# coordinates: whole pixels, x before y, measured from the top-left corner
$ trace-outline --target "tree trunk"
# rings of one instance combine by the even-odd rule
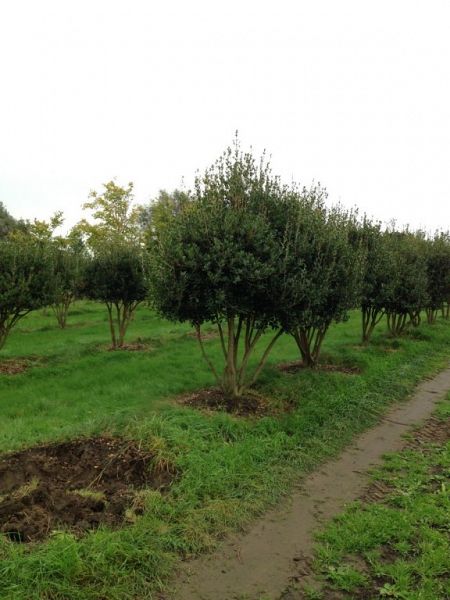
[[[112,348],[115,349],[117,348],[117,341],[115,329],[114,325],[114,321],[112,311],[112,305],[108,303],[105,305],[107,305],[109,320],[110,331],[112,343]]]
[[[231,316],[227,318],[225,331],[219,318],[215,319],[219,332],[224,362],[224,367],[220,376],[214,365],[207,355],[202,338],[200,325],[195,326],[198,341],[200,345],[202,354],[224,395],[229,399],[239,399],[255,383],[266,362],[272,348],[282,333],[282,330],[278,330],[266,347],[257,365],[252,377],[247,377],[248,363],[263,332],[263,328],[255,328],[255,322],[253,317]]]
[[[373,307],[362,307],[362,343],[367,345],[372,335],[373,331],[376,326],[381,320],[385,313],[384,310]]]
[[[0,350],[3,349],[4,346],[7,338],[9,334],[9,330],[2,327],[0,327]]]
[[[410,323],[415,327],[417,327],[420,325],[421,321],[421,317],[420,310],[415,310],[417,311],[411,311],[409,314],[410,319]]]
[[[307,328],[297,328],[292,334],[296,342],[301,354],[303,364],[307,367],[313,368],[317,365],[323,340],[328,329],[329,325],[328,324],[322,328],[311,327]]]
[[[436,322],[437,314],[437,309],[430,308],[426,308],[427,322],[431,325],[435,323]]]
[[[398,313],[392,312],[387,314],[387,322],[388,328],[392,336],[396,337],[400,336],[403,332],[406,326],[406,319],[408,315],[405,313]]]
[[[59,302],[54,304],[53,308],[59,327],[63,329],[66,327],[68,311],[73,300],[72,296],[63,299]]]

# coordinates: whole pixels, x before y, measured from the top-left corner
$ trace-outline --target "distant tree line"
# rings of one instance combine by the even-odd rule
[[[55,234],[63,219],[59,212],[48,222],[16,222],[0,204],[0,348],[19,319],[38,307],[52,306],[61,329],[65,327],[71,302],[82,297],[105,303],[113,348],[123,347],[127,330],[138,305],[147,301],[163,318],[193,324],[202,354],[224,394],[235,399],[247,393],[260,374],[275,343],[284,333],[293,336],[303,363],[310,368],[318,364],[323,340],[331,324],[347,320],[350,310],[360,307],[362,318],[362,342],[368,344],[375,328],[385,317],[390,335],[397,336],[420,324],[423,314],[432,325],[440,312],[448,320],[450,301],[450,233],[441,231],[430,237],[419,231],[383,229],[381,224],[339,206],[327,207],[327,192],[319,184],[306,189],[293,184],[287,185],[273,175],[264,155],[259,159],[241,149],[237,139],[217,161],[196,179],[192,191],[162,192],[148,207],[133,207],[133,184],[121,188],[114,180],[105,184],[102,193],[92,192],[84,207],[92,216],[81,221],[64,237]],[[201,332],[205,324],[216,326],[223,359],[221,368],[208,356]]]

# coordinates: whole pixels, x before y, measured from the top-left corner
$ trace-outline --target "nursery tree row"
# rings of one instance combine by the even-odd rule
[[[368,343],[377,324],[385,317],[390,332],[394,337],[419,324],[423,313],[431,325],[440,311],[448,319],[450,298],[450,239],[448,233],[437,233],[431,238],[421,232],[385,230],[377,223],[339,206],[328,207],[326,191],[319,185],[304,189],[294,184],[287,185],[273,175],[264,156],[257,160],[251,153],[242,152],[237,140],[202,176],[197,176],[192,191],[162,192],[149,207],[133,207],[133,186],[121,187],[111,180],[100,194],[93,191],[85,208],[92,212],[92,220],[84,219],[65,237],[54,235],[63,217],[58,212],[49,223],[36,221],[15,228],[8,220],[9,231],[0,239],[0,348],[18,320],[33,309],[52,305],[60,327],[65,328],[69,308],[74,299],[82,296],[106,304],[113,348],[123,346],[128,325],[138,305],[148,300],[161,316],[173,321],[190,322],[196,330],[201,351],[223,393],[234,398],[244,395],[257,379],[273,347],[282,334],[292,335],[305,366],[314,367],[318,362],[322,343],[331,324],[347,320],[350,309],[362,308],[362,342]],[[201,331],[205,323],[216,326],[223,358],[221,366],[209,359]]]

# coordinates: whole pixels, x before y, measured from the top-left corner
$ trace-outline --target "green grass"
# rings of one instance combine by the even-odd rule
[[[27,547],[0,540],[0,599],[32,600],[43,599],[115,600],[153,598],[152,593],[161,588],[178,557],[210,550],[226,532],[242,527],[290,489],[291,482],[337,452],[359,432],[374,424],[390,402],[405,398],[420,379],[448,363],[450,323],[440,321],[433,327],[425,325],[399,341],[387,338],[382,327],[375,333],[373,345],[359,347],[360,329],[359,313],[353,314],[348,322],[332,328],[324,344],[324,356],[334,362],[361,367],[359,375],[304,370],[295,375],[281,374],[275,364],[299,358],[295,346],[287,336],[280,339],[261,378],[258,390],[294,410],[275,417],[244,419],[221,413],[210,415],[179,406],[172,399],[178,394],[213,384],[213,378],[202,361],[195,339],[188,336],[189,326],[168,323],[157,318],[150,310],[142,306],[130,328],[128,341],[140,338],[151,344],[148,352],[108,352],[103,348],[109,343],[105,309],[90,303],[78,303],[70,316],[67,331],[57,330],[52,314],[35,313],[23,320],[3,351],[4,358],[37,357],[40,361],[22,375],[0,375],[0,450],[5,452],[47,441],[111,431],[139,440],[157,453],[157,459],[174,461],[181,474],[166,497],[154,491],[145,495],[146,511],[133,525],[114,531],[102,529],[77,540],[68,533],[56,532],[48,542]],[[220,361],[219,341],[209,340],[205,346],[214,360]]]
[[[450,441],[443,444],[428,444],[425,450],[411,449],[389,455],[381,468],[373,474],[374,478],[385,483],[389,491],[381,502],[367,503],[358,502],[348,507],[345,512],[333,520],[319,536],[320,542],[316,550],[316,569],[319,579],[315,591],[310,592],[311,598],[327,598],[333,589],[342,592],[342,598],[392,598],[406,600],[436,600],[450,598]],[[438,418],[449,420],[450,416],[450,393],[447,400],[438,410]]]

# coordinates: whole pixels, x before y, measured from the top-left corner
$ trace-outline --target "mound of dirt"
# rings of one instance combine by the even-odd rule
[[[313,369],[317,371],[338,372],[346,374],[353,375],[361,373],[361,369],[356,366],[350,366],[334,364],[318,364]],[[310,367],[305,366],[303,362],[300,359],[299,361],[295,361],[278,365],[278,369],[283,372],[294,374],[301,370],[309,368]]]
[[[240,416],[261,416],[275,414],[279,412],[272,404],[269,400],[256,394],[246,394],[237,399],[227,398],[219,388],[208,388],[190,394],[181,396],[178,401],[184,405],[209,411],[223,411]]]
[[[27,370],[30,364],[29,361],[20,359],[11,359],[9,360],[4,360],[0,362],[0,374],[13,375],[19,374]]]
[[[79,439],[67,442],[36,447],[5,456],[0,459],[0,532],[14,542],[27,542],[44,539],[55,529],[68,529],[76,533],[97,528],[101,523],[116,527],[124,521],[126,511],[132,504],[137,490],[144,488],[164,489],[171,483],[172,475],[166,472],[155,475],[150,466],[152,455],[144,452],[131,442],[116,438],[99,437]]]
[[[141,352],[145,352],[149,351],[153,349],[150,343],[135,341],[137,342],[128,343],[124,344],[120,347],[107,346],[107,351],[122,351]]]

